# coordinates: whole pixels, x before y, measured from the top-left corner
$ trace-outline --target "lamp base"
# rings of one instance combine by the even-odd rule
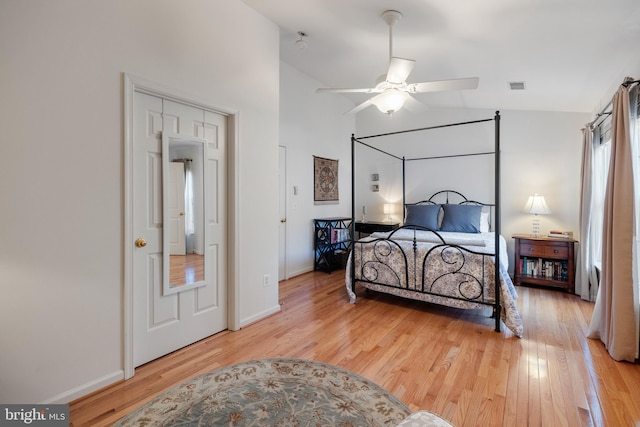
[[[540,233],[540,220],[537,214],[534,214],[532,221],[532,235],[535,237],[539,237]]]

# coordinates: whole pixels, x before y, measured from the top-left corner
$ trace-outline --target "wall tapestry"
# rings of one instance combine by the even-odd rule
[[[325,204],[338,203],[339,201],[338,186],[338,160],[327,159],[320,157],[314,156],[314,200],[315,204]]]

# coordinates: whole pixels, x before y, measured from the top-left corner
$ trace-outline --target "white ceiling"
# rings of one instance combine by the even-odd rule
[[[429,106],[593,112],[603,97],[621,82],[626,73],[640,72],[640,0],[331,0],[243,0],[281,28],[280,59],[322,83],[326,87],[373,87],[378,76],[386,73],[389,57],[388,25],[379,17],[384,10],[393,9],[403,13],[403,19],[393,27],[393,55],[417,61],[407,83],[479,76],[479,87],[475,90],[419,94],[415,97]],[[526,91],[510,91],[508,82],[525,81]],[[307,33],[305,50],[297,49],[298,30]],[[350,94],[353,102],[361,102],[369,97],[365,94]],[[319,94],[316,96],[341,96],[334,94]]]

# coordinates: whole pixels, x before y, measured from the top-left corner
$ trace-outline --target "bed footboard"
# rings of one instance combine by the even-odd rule
[[[370,289],[459,308],[478,308],[491,307],[496,316],[500,317],[500,308],[496,301],[496,291],[499,291],[500,284],[495,285],[495,254],[476,251],[460,245],[445,242],[439,233],[428,228],[413,227],[402,227],[385,237],[370,237],[354,242],[350,268],[352,277],[351,284],[351,294],[355,295],[355,283],[358,282]],[[403,238],[399,239],[395,236],[402,229],[412,230],[413,239]],[[428,233],[429,237],[425,239],[424,234]]]

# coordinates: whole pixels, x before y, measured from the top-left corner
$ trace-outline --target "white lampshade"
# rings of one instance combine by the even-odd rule
[[[550,214],[551,212],[543,196],[539,195],[537,193],[529,197],[524,209],[523,209],[525,213],[536,214]]]
[[[371,101],[381,112],[386,113],[390,115],[400,109],[404,104],[406,97],[404,93],[396,89],[391,88],[386,90],[380,94],[372,98]]]
[[[540,214],[550,214],[551,212],[543,196],[541,196],[536,193],[528,198],[527,202],[523,210],[526,213],[533,214],[532,225],[532,233],[535,237],[539,236],[540,232],[540,220],[538,216]]]

